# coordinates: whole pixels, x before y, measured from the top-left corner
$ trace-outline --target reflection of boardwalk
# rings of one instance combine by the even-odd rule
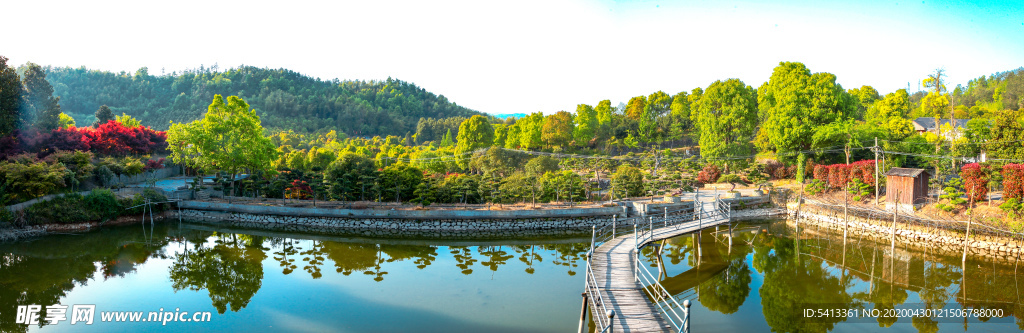
[[[636,249],[656,241],[667,239],[729,222],[728,214],[720,212],[720,201],[709,200],[703,203],[704,213],[699,221],[696,220],[654,229],[649,235],[641,237],[637,245],[636,235],[628,234],[611,239],[594,250],[591,260],[591,267],[604,304],[615,313],[612,332],[652,332],[669,331],[674,329],[658,310],[659,305],[653,303],[645,293],[645,287],[637,282]],[[598,302],[590,302],[593,316],[603,315],[600,311],[596,311]],[[640,218],[639,222],[642,227],[644,219]],[[661,304],[672,308],[673,304]],[[654,226],[661,224],[655,219]]]

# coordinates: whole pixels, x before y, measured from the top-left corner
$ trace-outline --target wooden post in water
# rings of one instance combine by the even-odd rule
[[[891,238],[891,252],[894,257],[894,255],[896,226],[898,214],[899,200],[901,193],[900,191],[897,191],[897,197],[896,195],[897,201],[894,207],[894,215],[892,227]]]
[[[973,211],[969,215],[969,219],[967,228],[964,240],[964,247],[962,259],[962,264],[965,264],[966,260],[967,251],[969,243],[969,236],[973,219]],[[970,201],[969,208],[973,207],[974,200],[973,196],[974,190],[973,192],[973,188],[970,195]]]
[[[586,292],[582,292],[582,298],[583,298],[581,311],[580,320],[578,328],[578,333],[583,333],[586,326],[587,319],[586,314],[587,316],[588,304],[588,295]]]

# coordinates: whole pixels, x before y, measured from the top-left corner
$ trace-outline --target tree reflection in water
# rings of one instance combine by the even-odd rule
[[[170,269],[170,278],[175,291],[186,289],[196,291],[207,290],[214,306],[222,315],[229,305],[232,311],[238,311],[246,306],[262,285],[263,273],[263,260],[267,258],[262,245],[263,238],[243,237],[240,243],[238,234],[217,234],[214,247],[202,247],[178,255]]]

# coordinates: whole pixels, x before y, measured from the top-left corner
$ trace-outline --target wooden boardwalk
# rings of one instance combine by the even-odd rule
[[[655,332],[674,331],[673,327],[662,315],[646,294],[644,288],[635,278],[635,249],[656,241],[694,232],[701,229],[727,223],[729,218],[716,214],[716,201],[702,203],[706,213],[702,221],[686,222],[654,229],[653,236],[637,246],[633,233],[611,239],[595,249],[591,258],[591,267],[603,301],[608,310],[615,311],[611,332]],[[603,315],[597,301],[590,301],[590,311],[593,316]]]

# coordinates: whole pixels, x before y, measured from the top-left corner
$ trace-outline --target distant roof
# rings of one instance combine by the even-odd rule
[[[888,176],[911,177],[916,177],[922,173],[927,172],[927,171],[923,169],[901,168],[892,168],[883,175]]]
[[[935,117],[921,117],[912,121],[916,131],[930,131],[935,129]],[[957,128],[965,128],[968,121],[972,119],[956,119],[955,123]],[[949,123],[950,119],[940,119],[940,125],[944,125]]]

